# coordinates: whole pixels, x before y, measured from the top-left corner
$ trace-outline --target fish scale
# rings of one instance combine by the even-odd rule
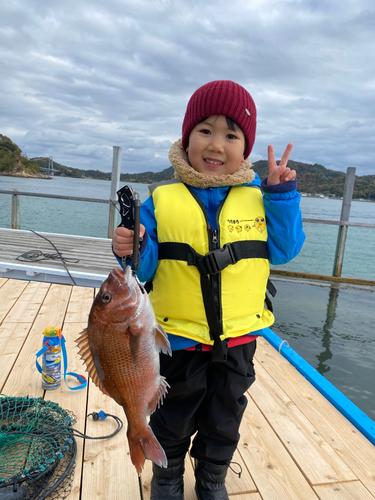
[[[167,335],[161,326],[157,323],[151,303],[146,292],[127,266],[125,271],[114,269],[103,283],[94,301],[89,316],[88,325],[77,340],[80,355],[84,362],[90,377],[103,393],[108,395],[124,408],[128,423],[127,435],[131,459],[138,473],[141,473],[146,458],[163,467],[167,467],[167,459],[164,451],[147,423],[147,417],[160,403],[167,393],[168,384],[165,378],[160,375],[159,352],[172,355]]]

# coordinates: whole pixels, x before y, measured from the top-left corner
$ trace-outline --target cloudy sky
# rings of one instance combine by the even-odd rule
[[[230,79],[246,87],[256,102],[258,113],[257,137],[250,160],[266,159],[268,144],[274,144],[276,156],[280,157],[288,142],[294,142],[292,159],[343,171],[349,166],[357,166],[357,175],[375,174],[375,4],[373,0],[150,0],[55,0],[0,0],[0,132],[15,141],[29,157],[53,156],[54,161],[72,167],[110,171],[112,164],[112,145],[122,146],[122,172],[159,171],[169,166],[168,153],[170,145],[180,137],[182,121],[188,99],[199,86],[211,80]]]

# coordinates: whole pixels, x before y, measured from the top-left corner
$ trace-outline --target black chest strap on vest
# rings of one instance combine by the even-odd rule
[[[248,241],[241,241],[229,243],[218,249],[209,252],[205,255],[202,255],[197,252],[189,245],[185,243],[169,242],[159,243],[159,260],[168,259],[186,261],[188,265],[192,265],[196,267],[200,274],[201,289],[208,325],[214,340],[212,361],[221,362],[225,362],[227,357],[227,349],[228,339],[221,340],[220,336],[223,332],[220,324],[210,283],[209,276],[219,273],[229,265],[237,263],[239,260],[247,258],[255,258],[268,259],[266,242],[254,240]]]
[[[217,274],[227,267],[228,265],[237,263],[239,260],[247,258],[255,258],[268,259],[266,242],[254,240],[248,241],[239,241],[230,243],[221,248],[211,251],[204,255],[199,254],[189,245],[185,243],[169,242],[159,243],[159,260],[164,259],[169,259],[186,261],[190,265],[195,266],[201,274]]]

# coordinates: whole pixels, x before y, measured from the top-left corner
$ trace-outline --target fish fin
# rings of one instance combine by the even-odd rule
[[[158,409],[162,403],[163,405],[163,398],[167,395],[168,389],[170,386],[166,380],[164,376],[160,376],[160,382],[157,390],[153,399],[150,401],[149,406],[149,414],[153,413],[156,409],[157,407]]]
[[[80,333],[80,337],[76,340],[79,350],[79,354],[86,365],[86,369],[90,377],[94,383],[105,395],[109,395],[108,393],[100,381],[98,373],[96,369],[89,345],[88,334],[88,329],[86,328]]]
[[[155,330],[155,337],[156,345],[159,351],[165,354],[172,356],[172,352],[170,346],[170,345],[167,334],[159,323],[156,327]]]
[[[146,424],[141,434],[137,433],[133,435],[130,429],[128,429],[127,436],[128,438],[130,454],[132,462],[139,475],[142,472],[144,464],[146,458],[153,461],[157,465],[160,467],[167,468],[167,458],[164,451],[150,427]]]

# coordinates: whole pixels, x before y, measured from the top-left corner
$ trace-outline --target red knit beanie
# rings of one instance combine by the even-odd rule
[[[246,147],[244,155],[246,159],[252,150],[255,139],[256,127],[256,106],[251,96],[245,88],[231,81],[223,81],[219,80],[208,83],[196,90],[190,99],[187,106],[182,128],[182,144],[185,151],[188,146],[190,134],[192,130],[200,121],[213,115],[223,115],[233,119],[241,128],[246,139]]]

